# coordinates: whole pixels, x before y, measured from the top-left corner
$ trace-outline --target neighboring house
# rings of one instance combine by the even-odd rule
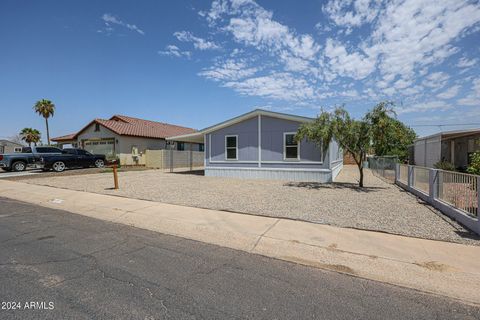
[[[21,152],[22,150],[23,145],[18,143],[7,140],[0,139],[0,154],[5,154],[10,153]]]
[[[335,141],[330,142],[328,149],[324,151],[322,147],[304,139],[298,143],[293,139],[297,130],[302,123],[314,121],[310,118],[262,110],[258,109],[191,134],[176,136],[166,139],[171,140],[200,143],[205,143],[205,176],[214,176],[249,178],[278,179],[286,180],[299,181],[331,182],[343,166],[343,153]]]
[[[470,155],[477,151],[480,151],[480,128],[478,129],[441,132],[436,134],[416,139],[414,143],[414,163],[418,166],[431,167],[432,169],[437,162],[444,161],[452,163],[457,168],[464,169],[469,165],[470,159]]]
[[[110,159],[118,157],[123,165],[145,165],[145,151],[148,149],[153,150],[157,150],[169,148],[175,148],[181,150],[186,150],[201,151],[203,146],[196,144],[189,144],[172,142],[167,145],[166,138],[170,136],[192,133],[196,131],[195,129],[141,119],[120,115],[115,115],[108,120],[102,119],[96,119],[92,121],[76,133],[51,139],[61,146],[70,145],[81,148],[93,153],[106,155]]]

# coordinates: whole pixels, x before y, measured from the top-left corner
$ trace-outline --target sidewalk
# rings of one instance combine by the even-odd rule
[[[119,197],[68,190],[9,181],[0,180],[0,196],[48,207],[65,210],[87,216],[222,246],[315,267],[344,273],[459,299],[472,304],[480,305],[480,247],[412,238],[381,233],[342,228],[283,219],[272,218],[187,207]]]

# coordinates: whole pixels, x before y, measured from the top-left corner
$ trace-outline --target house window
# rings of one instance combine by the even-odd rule
[[[205,145],[203,144],[199,144],[199,150],[200,152],[204,152],[205,150]]]
[[[295,139],[295,134],[297,133],[284,133],[284,160],[298,160],[300,159],[299,150],[299,144]]]
[[[185,149],[185,143],[183,142],[178,142],[177,145],[177,150],[180,151],[184,151]]]
[[[225,154],[226,160],[238,160],[238,136],[234,135],[230,136],[225,136]]]
[[[21,153],[22,151],[22,147],[15,147],[14,149],[14,153]]]
[[[99,132],[100,130],[100,125],[101,124],[97,123],[95,125],[95,132]]]

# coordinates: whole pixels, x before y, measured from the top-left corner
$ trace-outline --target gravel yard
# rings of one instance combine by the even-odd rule
[[[111,190],[113,179],[111,173],[79,175],[73,179],[67,176],[34,176],[21,180],[24,182],[98,193],[108,194],[182,205],[302,220],[339,226],[380,231],[423,238],[479,245],[480,241],[474,235],[407,192],[374,176],[367,170],[365,180],[366,187],[362,189],[356,187],[357,179],[357,169],[353,166],[345,166],[334,184],[299,183],[294,182],[229,179],[182,173],[167,173],[157,170],[122,172],[119,174],[120,190]]]

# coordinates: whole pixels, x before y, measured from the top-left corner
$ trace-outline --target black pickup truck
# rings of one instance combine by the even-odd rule
[[[101,168],[105,166],[106,160],[106,155],[92,154],[82,149],[72,148],[66,148],[62,150],[62,154],[48,155],[41,157],[40,161],[43,166],[44,170],[49,170],[51,169],[56,172],[61,172],[68,168],[81,168],[94,167]]]
[[[62,150],[58,148],[47,146],[33,146],[31,147],[23,147],[21,152],[15,153],[4,154],[0,154],[0,168],[6,171],[23,171],[27,169],[27,167],[34,167],[40,165],[40,158],[43,157],[53,155],[58,155],[62,154]]]

